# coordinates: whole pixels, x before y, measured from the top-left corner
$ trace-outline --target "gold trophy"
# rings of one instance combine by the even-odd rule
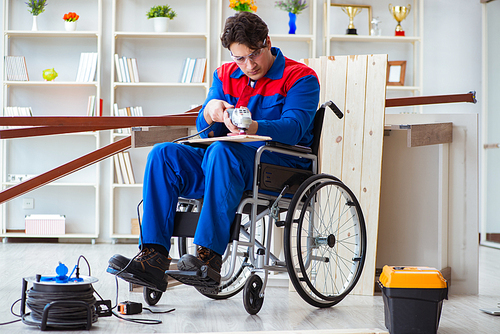
[[[342,9],[349,17],[349,25],[347,31],[346,29],[346,34],[350,34],[357,35],[357,32],[353,22],[354,17],[361,12],[362,8],[351,6],[344,6],[346,7],[342,7]]]
[[[395,36],[405,36],[405,33],[400,23],[407,17],[410,12],[411,8],[411,6],[409,3],[407,7],[401,6],[394,6],[391,4],[389,4],[389,10],[398,23],[395,30]]]

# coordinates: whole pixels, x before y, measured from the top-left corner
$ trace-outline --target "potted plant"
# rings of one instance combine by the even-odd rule
[[[36,31],[38,30],[37,21],[37,16],[45,11],[45,8],[47,4],[47,0],[30,0],[24,3],[29,7],[28,11],[33,15],[33,20],[32,31]]]
[[[64,14],[63,19],[65,22],[65,30],[68,31],[72,31],[76,30],[77,20],[79,19],[79,15],[78,15],[74,12],[70,12],[66,14]]]
[[[254,0],[230,0],[230,2],[229,7],[237,11],[257,12],[257,7]]]
[[[162,6],[154,6],[146,13],[147,19],[153,19],[154,27],[155,32],[166,32],[168,29],[168,19],[172,20],[177,15],[175,11],[168,5]]]
[[[275,6],[289,13],[289,34],[295,34],[296,28],[296,15],[300,14],[302,11],[308,7],[306,0],[285,0],[281,1],[276,1]]]

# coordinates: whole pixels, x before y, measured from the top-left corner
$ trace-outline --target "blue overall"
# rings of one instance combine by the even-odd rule
[[[169,251],[178,197],[204,200],[194,240],[195,244],[206,247],[220,254],[224,253],[230,237],[230,230],[236,211],[244,191],[252,189],[255,154],[262,142],[246,143],[216,142],[205,149],[170,143],[156,144],[149,154],[146,166],[143,187],[144,210],[142,224],[142,241],[146,244],[161,244]],[[319,98],[319,84],[315,73],[309,67],[284,57],[279,49],[271,48],[276,58],[271,68],[265,76],[257,81],[254,87],[248,86],[249,80],[234,63],[225,64],[214,72],[213,83],[203,107],[207,102],[214,99],[224,100],[236,106],[247,106],[252,114],[252,118],[259,123],[257,135],[270,136],[273,140],[292,145],[298,144],[306,146],[311,146],[313,121]],[[262,157],[261,162],[296,168],[309,168],[310,161],[298,158],[265,152]],[[223,123],[217,123],[200,135],[207,138],[209,132],[216,136],[223,136],[228,132]],[[197,122],[198,131],[208,126],[201,109]]]

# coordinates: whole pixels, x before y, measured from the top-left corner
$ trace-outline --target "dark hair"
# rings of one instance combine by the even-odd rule
[[[226,19],[224,30],[221,37],[222,46],[228,49],[231,44],[236,43],[244,45],[251,49],[258,49],[265,46],[265,41],[268,35],[269,30],[266,23],[256,14],[249,12],[238,12],[238,13]]]

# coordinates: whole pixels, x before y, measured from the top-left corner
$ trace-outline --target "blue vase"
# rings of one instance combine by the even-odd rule
[[[296,30],[296,14],[289,12],[289,34],[295,34]]]

